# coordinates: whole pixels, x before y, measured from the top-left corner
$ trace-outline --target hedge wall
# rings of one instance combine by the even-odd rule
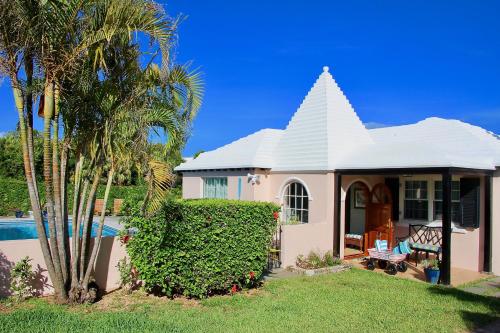
[[[200,298],[219,293],[226,293],[231,289],[240,288],[246,285],[253,284],[260,279],[266,265],[268,247],[276,225],[275,214],[280,208],[272,203],[200,199],[202,200],[169,200],[160,212],[152,218],[130,217],[127,222],[128,226],[137,228],[137,231],[127,244],[127,250],[147,290],[152,291],[158,288],[167,295],[182,294],[186,296]]]
[[[20,209],[26,213],[31,207],[26,182],[22,180],[0,178],[0,216],[13,216],[16,209]],[[124,199],[125,204],[137,202],[143,200],[147,189],[147,186],[112,186],[108,203],[108,209],[112,209],[114,199],[117,198]],[[99,185],[97,198],[104,198],[105,185]],[[41,199],[44,198],[44,186],[39,181]],[[69,198],[72,198],[73,188],[70,184],[68,190]],[[72,205],[72,199],[69,200],[70,210]]]

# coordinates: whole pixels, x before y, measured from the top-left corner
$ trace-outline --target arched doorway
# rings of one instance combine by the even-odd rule
[[[361,181],[357,181],[349,187],[346,193],[345,205],[344,250],[344,258],[353,258],[363,256],[366,250],[365,243],[366,215],[366,205],[367,201],[370,197],[370,191],[367,185]]]
[[[375,240],[380,239],[387,240],[390,246],[392,246],[393,238],[392,207],[392,196],[389,188],[384,183],[380,183],[375,185],[370,194],[370,199],[367,205],[366,234],[366,246],[373,247]]]
[[[359,181],[352,184],[349,188],[346,194],[345,208],[344,257],[349,258],[361,257],[367,255],[367,249],[373,247],[376,239],[386,239],[392,246],[393,236],[393,230],[391,214],[392,210],[392,197],[389,188],[383,183],[376,184],[370,192],[367,185]]]

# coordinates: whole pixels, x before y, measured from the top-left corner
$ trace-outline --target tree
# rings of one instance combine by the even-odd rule
[[[103,229],[104,213],[100,216],[94,247],[90,249],[90,236],[97,188],[102,177],[106,176],[105,206],[116,170],[136,164],[147,173],[151,185],[147,196],[148,210],[154,209],[158,201],[168,188],[171,180],[168,166],[141,152],[151,129],[164,130],[168,139],[166,149],[181,147],[185,141],[192,121],[200,104],[202,88],[198,74],[171,63],[170,55],[178,20],[169,18],[159,5],[149,0],[0,0],[0,71],[10,79],[19,118],[19,132],[25,175],[42,251],[57,297],[62,302],[80,302],[93,301],[95,294],[89,287]],[[35,163],[33,131],[33,111],[38,104],[38,115],[43,116],[43,184],[45,191],[49,238],[45,234]],[[68,161],[72,157],[76,160],[73,198],[68,198]],[[151,39],[149,52],[140,52],[138,35],[146,35]],[[69,236],[68,211],[68,199],[73,201],[71,241]],[[142,66],[140,60],[149,54],[153,54],[149,62]],[[154,65],[155,54],[161,54],[161,66]]]

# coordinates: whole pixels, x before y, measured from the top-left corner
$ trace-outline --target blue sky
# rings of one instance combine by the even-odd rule
[[[284,128],[325,65],[330,66],[330,71],[348,98],[363,122],[393,125],[416,122],[430,116],[459,119],[500,134],[500,21],[498,17],[500,1],[370,1],[230,1],[178,0],[167,2],[166,9],[172,16],[182,13],[188,16],[180,27],[177,54],[177,62],[191,62],[203,72],[206,86],[205,98],[184,153],[186,157],[199,150],[211,150],[262,128]],[[14,129],[17,121],[8,81],[4,81],[0,87],[0,98],[3,109],[0,132]]]

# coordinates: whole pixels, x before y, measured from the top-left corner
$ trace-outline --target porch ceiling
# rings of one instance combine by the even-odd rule
[[[416,167],[406,167],[404,168],[370,168],[364,169],[358,168],[354,168],[336,169],[335,172],[339,174],[346,175],[400,175],[433,174],[438,174],[449,173],[453,174],[476,175],[493,175],[494,170],[486,169],[465,168],[453,167],[424,167],[420,168]]]

